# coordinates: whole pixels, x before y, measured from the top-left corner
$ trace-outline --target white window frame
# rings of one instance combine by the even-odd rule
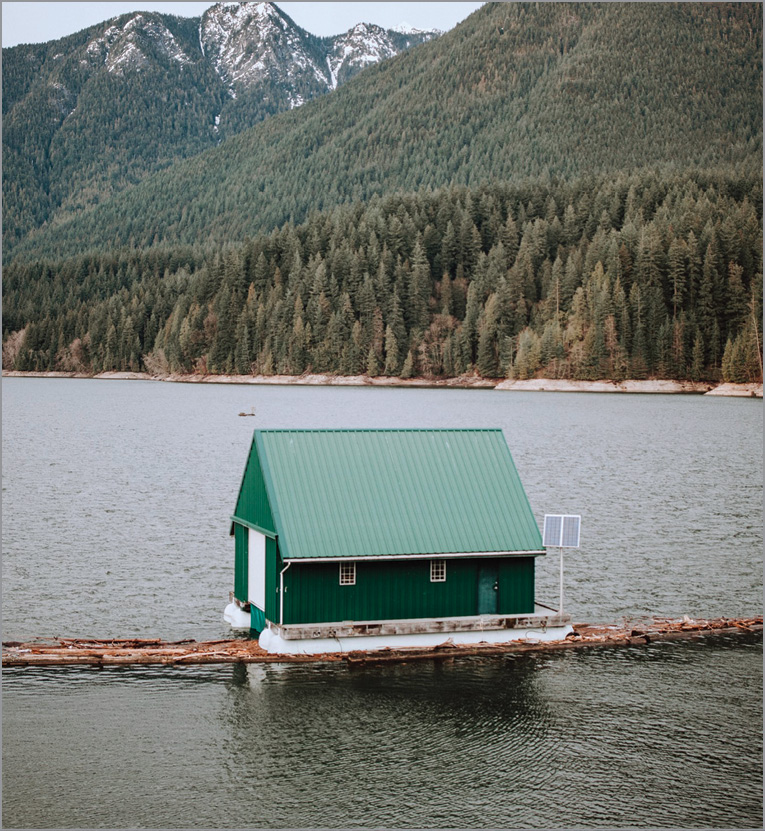
[[[430,582],[446,582],[446,559],[434,559],[430,561]]]
[[[356,585],[356,564],[355,560],[350,562],[339,562],[339,584],[342,586]]]

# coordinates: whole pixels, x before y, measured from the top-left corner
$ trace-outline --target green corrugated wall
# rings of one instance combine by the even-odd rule
[[[255,439],[253,439],[240,489],[234,516],[272,533],[276,533],[274,522],[265,484],[262,467]]]
[[[252,605],[250,613],[251,615],[251,623],[250,628],[252,632],[260,634],[266,627],[266,620],[263,611]]]
[[[234,523],[235,551],[235,575],[234,594],[237,599],[242,602],[248,602],[248,529],[238,523]]]
[[[276,540],[270,538],[266,538],[266,579],[265,602],[265,615],[267,619],[273,622],[278,622],[279,618],[279,596],[277,592],[279,584],[279,570],[284,566],[278,560],[277,544]]]
[[[513,558],[499,558],[498,583],[498,614],[521,614],[534,612],[535,590],[535,557],[515,557]]]
[[[249,554],[248,546],[249,540],[249,529],[234,521],[235,553],[235,577],[234,594],[236,598],[242,602],[248,602],[248,576]],[[266,618],[272,621],[278,621],[279,599],[275,589],[278,585],[277,552],[277,545],[276,540],[266,537],[266,569],[265,610]]]
[[[442,583],[430,583],[430,560],[382,561],[358,561],[356,567],[356,586],[339,586],[339,563],[293,563],[285,573],[284,623],[309,623],[417,618],[472,616],[478,613],[478,572],[482,558],[456,558],[447,560],[447,580]],[[498,568],[498,614],[532,613],[534,609],[534,557],[529,557],[491,558]],[[278,593],[273,592],[277,599],[274,618],[267,612],[267,618],[279,622]]]

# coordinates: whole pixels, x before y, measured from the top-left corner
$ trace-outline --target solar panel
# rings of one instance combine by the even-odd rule
[[[561,543],[562,521],[562,515],[545,515],[544,519],[543,542],[544,547],[560,547]]]
[[[543,542],[544,547],[579,548],[581,515],[544,515]]]
[[[579,548],[580,526],[581,517],[576,515],[563,516],[562,540],[561,547]]]

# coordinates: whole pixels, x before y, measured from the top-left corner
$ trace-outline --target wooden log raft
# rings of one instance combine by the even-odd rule
[[[229,639],[198,642],[192,639],[168,642],[157,639],[122,638],[98,639],[55,638],[51,641],[16,642],[10,641],[2,643],[2,665],[6,667],[38,666],[89,665],[95,666],[152,664],[180,666],[188,664],[346,662],[353,664],[371,664],[428,659],[442,660],[471,655],[504,655],[508,653],[602,646],[642,645],[656,641],[695,638],[746,633],[763,633],[763,616],[740,619],[693,619],[685,616],[681,619],[655,618],[649,621],[632,622],[625,620],[617,625],[574,624],[574,631],[563,640],[543,642],[518,641],[501,644],[454,645],[449,643],[427,648],[413,647],[364,652],[334,653],[315,655],[283,655],[267,653],[253,639]]]

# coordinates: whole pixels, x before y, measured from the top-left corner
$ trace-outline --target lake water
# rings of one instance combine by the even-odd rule
[[[748,637],[686,643],[373,669],[289,665],[160,669],[28,669],[3,672],[3,818],[5,827],[572,827],[760,827],[762,822],[762,640]],[[3,640],[41,636],[213,638],[231,634],[221,617],[234,579],[229,522],[254,427],[502,427],[538,521],[546,513],[581,513],[582,548],[566,555],[566,605],[576,621],[608,622],[645,615],[709,617],[762,614],[762,401],[709,397],[402,389],[266,387],[15,378],[3,380]],[[537,597],[556,604],[558,589],[558,558],[538,559]],[[255,406],[255,418],[237,416]]]

